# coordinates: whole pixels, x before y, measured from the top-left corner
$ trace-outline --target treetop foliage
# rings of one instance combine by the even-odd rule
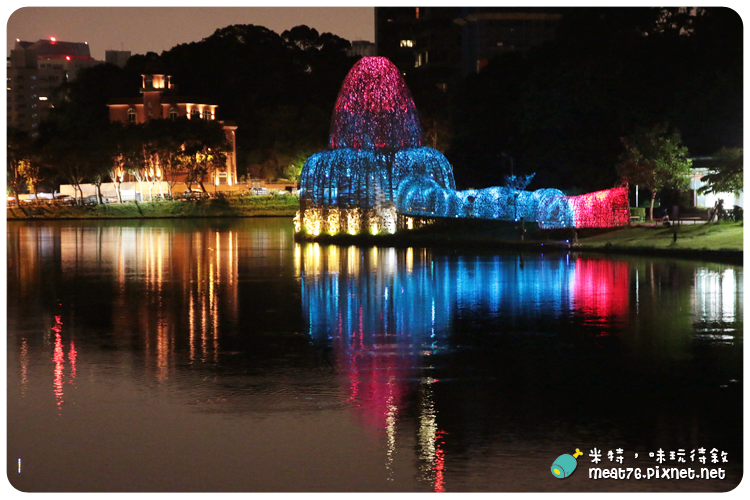
[[[702,193],[718,193],[723,192],[730,193],[737,193],[743,189],[743,148],[723,148],[713,155],[713,162],[711,172],[700,179],[708,184],[698,190]]]
[[[619,179],[616,169],[624,145],[619,138],[632,136],[636,130],[658,122],[669,122],[681,131],[681,138],[692,154],[704,156],[721,149],[742,146],[743,110],[742,21],[733,10],[721,8],[565,8],[553,41],[521,51],[499,53],[479,73],[457,76],[441,91],[428,76],[430,65],[414,69],[406,78],[430,143],[440,148],[453,165],[458,184],[477,187],[500,185],[514,163],[516,174],[536,173],[531,187],[556,187],[572,194],[612,187]],[[262,26],[239,24],[218,29],[204,40],[178,45],[165,52],[132,56],[124,69],[105,64],[82,71],[78,79],[62,87],[53,101],[52,124],[43,124],[43,137],[68,129],[89,133],[107,127],[107,103],[110,99],[140,95],[141,74],[171,74],[175,94],[219,104],[217,119],[236,122],[239,175],[249,169],[256,175],[280,177],[294,171],[307,156],[326,148],[332,111],[343,80],[358,58],[346,56],[351,43],[331,33],[320,33],[309,26],[296,26],[278,34]]]
[[[690,167],[692,163],[688,156],[688,149],[683,145],[679,131],[670,127],[666,124],[660,124],[648,129],[642,129],[628,137],[622,138],[624,151],[621,155],[617,170],[622,180],[627,183],[640,185],[655,193],[665,187],[685,188],[689,182]]]

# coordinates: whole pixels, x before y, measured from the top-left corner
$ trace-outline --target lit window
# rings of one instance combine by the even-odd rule
[[[401,40],[400,43],[400,47],[414,47],[414,40]]]

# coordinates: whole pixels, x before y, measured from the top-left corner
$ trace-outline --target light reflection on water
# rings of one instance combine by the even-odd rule
[[[141,450],[179,430],[231,428],[227,435],[209,440],[194,436],[178,457],[165,445],[159,466],[145,474],[142,489],[305,491],[334,490],[534,491],[595,488],[580,475],[563,484],[548,475],[549,461],[575,446],[623,446],[634,448],[725,444],[741,434],[741,389],[742,268],[725,265],[570,254],[520,255],[441,252],[417,248],[368,248],[294,244],[289,221],[272,220],[13,224],[8,229],[9,431],[9,452],[32,457],[54,453],[26,438],[32,428],[50,429],[49,442],[69,438],[80,442],[91,428],[126,425],[108,412],[103,402],[114,397],[133,408],[144,404],[143,419],[128,423],[139,430],[121,445]],[[87,489],[71,463],[67,474],[23,475],[23,490]],[[244,438],[257,444],[242,452],[244,461],[270,460],[263,478],[236,472],[232,450]],[[209,480],[181,462],[184,455],[213,456],[221,469]],[[280,473],[309,451],[309,440],[321,440],[315,464],[295,473]],[[179,417],[181,423],[168,428],[152,425],[155,413],[148,405]],[[122,478],[113,477],[101,487],[117,490],[139,489]],[[228,416],[265,427],[263,436],[223,419]],[[119,469],[139,468],[125,458],[113,458]],[[164,478],[169,473],[188,475],[182,484]],[[102,452],[93,439],[86,449],[90,457]],[[346,462],[350,475],[332,472]]]

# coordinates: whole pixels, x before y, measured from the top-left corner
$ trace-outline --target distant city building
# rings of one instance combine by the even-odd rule
[[[102,63],[91,58],[88,44],[84,42],[65,42],[52,39],[33,42],[17,40],[15,46],[7,60],[7,126],[30,132],[33,136],[37,135],[40,122],[47,118],[50,105],[49,99],[55,88],[66,82],[74,80],[81,69]]]
[[[131,52],[122,50],[119,51],[115,50],[106,50],[105,53],[105,62],[123,68],[131,56]]]
[[[423,66],[421,72],[428,67],[443,74],[436,78],[444,80],[452,78],[458,67],[461,51],[461,28],[452,21],[460,15],[460,7],[375,7],[375,42],[379,56],[388,57],[403,74]]]
[[[466,74],[479,71],[494,57],[505,52],[524,51],[554,38],[557,25],[562,16],[563,8],[447,7],[375,7],[375,40],[378,55],[387,57],[404,73],[414,73],[430,80],[444,90],[447,86]]]
[[[472,8],[461,8],[460,16],[455,21],[461,28],[461,70],[463,75],[480,71],[494,57],[506,52],[525,51],[554,39],[557,25],[562,17],[561,9],[547,8],[502,8],[496,7]]]
[[[348,56],[359,56],[364,57],[377,55],[376,52],[377,52],[375,43],[367,41],[361,40],[356,40],[351,42],[352,48],[347,50],[346,52]]]
[[[111,99],[108,104],[110,121],[125,123],[143,123],[151,119],[170,119],[174,120],[180,117],[187,117],[191,119],[215,120],[218,106],[196,98],[181,97],[173,94],[173,86],[170,75],[152,74],[143,74],[142,79],[141,97]],[[219,121],[223,128],[231,147],[231,151],[227,155],[225,168],[217,172],[213,181],[218,185],[237,185],[236,144],[235,132],[238,127],[232,122]]]

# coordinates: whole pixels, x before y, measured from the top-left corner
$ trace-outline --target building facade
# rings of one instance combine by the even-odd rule
[[[63,83],[74,80],[81,69],[102,63],[91,58],[88,44],[84,42],[65,42],[52,39],[33,42],[17,40],[7,60],[7,126],[30,132],[33,137],[37,135],[40,122],[48,117],[52,92]]]
[[[131,56],[131,52],[122,50],[106,50],[105,53],[105,62],[123,68]]]
[[[558,8],[509,7],[375,7],[375,41],[378,55],[387,57],[404,73],[418,73],[430,79],[442,89],[470,73],[480,71],[494,57],[506,52],[521,52],[555,38],[557,24],[562,18],[564,9]]]
[[[725,210],[731,210],[735,205],[744,208],[744,197],[742,191],[734,193],[729,192],[711,193],[699,193],[699,190],[708,184],[700,179],[705,176],[715,171],[712,164],[714,160],[712,157],[694,157],[692,160],[692,170],[689,187],[692,195],[692,203],[693,207],[714,207],[719,200],[723,200],[723,205]]]
[[[377,48],[375,44],[371,42],[363,40],[355,40],[351,42],[352,47],[346,51],[348,56],[358,56],[362,57],[375,56],[377,55]]]
[[[151,119],[169,119],[174,120],[180,117],[213,121],[216,120],[218,106],[196,98],[190,98],[178,96],[173,93],[174,88],[170,75],[156,74],[143,74],[142,78],[141,97],[112,99],[108,104],[110,121],[116,122],[137,124],[144,123]],[[232,122],[219,121],[225,133],[230,146],[224,168],[214,172],[213,184],[218,185],[234,185],[238,183],[236,156],[236,132],[237,126]]]

